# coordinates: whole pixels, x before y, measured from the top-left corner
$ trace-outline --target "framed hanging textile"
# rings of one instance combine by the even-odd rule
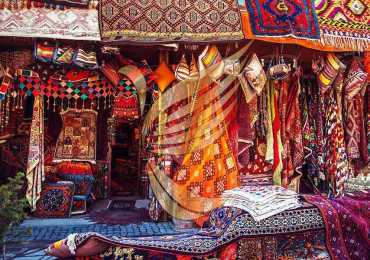
[[[97,111],[86,109],[82,110],[74,109],[69,109],[61,114],[63,126],[58,138],[54,158],[54,162],[67,161],[89,161],[95,164],[96,156],[96,141],[97,131],[96,127],[97,117]]]

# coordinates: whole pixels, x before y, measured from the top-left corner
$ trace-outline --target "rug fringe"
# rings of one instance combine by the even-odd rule
[[[321,33],[321,43],[322,45],[326,45],[333,46],[354,51],[364,51],[370,48],[370,39],[353,37],[349,36],[334,35],[330,34]]]

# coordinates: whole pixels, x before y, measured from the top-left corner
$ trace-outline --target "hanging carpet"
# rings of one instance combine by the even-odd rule
[[[59,135],[54,156],[54,161],[63,161],[67,160],[82,161],[89,161],[95,164],[96,156],[96,130],[97,112],[93,110],[83,109],[85,110],[70,109],[61,113],[63,123],[63,127]]]
[[[104,41],[140,41],[144,42],[163,41],[209,41],[240,40],[244,38],[241,29],[240,16],[236,0],[216,1],[205,0],[201,1],[192,0],[186,1],[160,1],[156,0],[142,1],[132,1],[102,0],[99,7],[99,16],[102,39]]]
[[[328,0],[319,0],[315,2],[315,6],[321,31],[321,40],[323,44],[343,46],[347,48],[353,46],[352,48],[359,50],[365,50],[370,47],[370,0],[348,0],[344,1]]]
[[[239,0],[239,7],[241,14],[243,32],[246,39],[256,39],[270,42],[296,44],[306,47],[322,51],[363,51],[369,48],[370,44],[370,9],[368,0],[348,0],[344,1],[328,0],[301,0],[297,1],[287,0],[283,1],[273,0]]]
[[[290,36],[309,39],[320,39],[320,34],[317,19],[315,12],[314,3],[312,0],[287,1],[269,0],[247,0],[245,1],[249,16],[249,21],[254,35],[261,36]]]
[[[64,10],[41,8],[33,8],[29,9],[25,8],[17,10],[0,9],[0,36],[17,37],[47,38],[77,40],[100,41],[99,25],[98,18],[98,13],[96,9],[79,9],[73,8]]]

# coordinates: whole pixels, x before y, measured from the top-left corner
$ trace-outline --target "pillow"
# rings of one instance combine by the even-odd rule
[[[207,71],[207,74],[211,79],[216,80],[223,75],[224,71],[224,63],[221,55],[217,47],[218,46],[213,45],[209,46],[209,44],[200,55],[199,57],[199,61],[200,71],[205,70],[209,68],[213,68],[211,70]]]
[[[154,72],[154,73],[156,76],[155,80],[161,92],[164,92],[169,85],[176,79],[174,74],[172,71],[164,61],[162,61],[155,71]]]
[[[184,54],[181,59],[179,63],[176,67],[175,72],[175,76],[178,81],[183,81],[189,78],[190,74],[190,69],[186,61],[185,54]]]
[[[318,83],[321,88],[321,90],[323,93],[327,91],[331,86],[341,70],[345,70],[345,65],[333,54],[329,53],[326,58],[324,62],[323,67],[318,76]]]
[[[49,46],[41,44],[37,44],[36,46],[35,53],[35,58],[40,61],[45,62],[50,62],[53,60],[55,48],[54,46]]]
[[[96,52],[90,51],[92,52],[85,51],[81,49],[78,49],[74,57],[74,64],[83,68],[93,69],[97,68],[97,61]]]
[[[243,71],[243,73],[248,81],[250,85],[256,92],[259,95],[263,89],[266,83],[267,79],[267,77],[262,65],[258,58],[256,54],[253,54],[251,58],[246,65]]]
[[[55,64],[71,64],[73,59],[74,53],[74,49],[72,48],[62,48],[58,47],[60,48],[56,48],[53,59]]]
[[[366,83],[368,74],[362,69],[357,59],[354,59],[352,63],[346,78],[344,82],[345,88],[346,93],[347,97],[351,98],[355,96],[361,90],[362,86]]]

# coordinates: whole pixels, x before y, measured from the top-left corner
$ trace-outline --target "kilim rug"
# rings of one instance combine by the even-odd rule
[[[56,162],[73,160],[76,161],[89,161],[95,164],[96,156],[96,137],[97,131],[96,126],[97,116],[97,112],[93,110],[83,109],[85,110],[69,109],[67,111],[60,113],[63,121],[63,126],[58,138],[54,158],[55,163]]]
[[[249,15],[249,21],[253,34],[257,36],[290,36],[309,39],[320,39],[320,33],[313,0],[288,0],[284,1],[276,0],[245,0],[245,4]]]
[[[317,208],[307,205],[302,208],[286,211],[261,221],[257,222],[247,213],[241,211],[234,208],[221,208],[212,213],[210,219],[211,225],[209,229],[202,230],[197,233],[187,233],[176,235],[166,236],[136,237],[106,237],[96,233],[88,233],[72,234],[65,240],[61,242],[57,242],[48,249],[47,253],[54,256],[61,256],[62,252],[64,257],[74,255],[94,255],[102,253],[110,245],[115,245],[128,248],[150,250],[165,253],[181,255],[201,256],[210,254],[243,238],[273,236],[285,234],[294,234],[324,230],[323,221]],[[73,245],[72,251],[68,245]],[[102,251],[95,251],[98,247]]]
[[[315,2],[315,6],[318,17],[321,33],[321,39],[324,44],[344,46],[342,47],[351,46],[356,46],[352,48],[360,50],[364,50],[370,47],[370,0],[317,0]]]
[[[370,190],[366,190],[362,192],[349,193],[342,197],[333,199],[329,199],[318,195],[312,196],[306,194],[305,199],[319,208],[325,224],[326,234],[326,244],[332,260],[364,260],[370,258],[370,240],[369,236],[370,224]]]
[[[240,16],[236,0],[194,0],[180,1],[158,0],[118,1],[120,0],[102,0],[100,3],[99,12],[100,28],[103,41],[141,41],[145,42],[160,41],[209,41],[238,40],[243,39]]]
[[[43,38],[62,39],[79,40],[100,41],[100,37],[98,19],[98,13],[96,9],[81,9],[73,8],[64,10],[41,8],[33,8],[29,9],[26,8],[17,10],[0,9],[0,36],[5,36]]]

